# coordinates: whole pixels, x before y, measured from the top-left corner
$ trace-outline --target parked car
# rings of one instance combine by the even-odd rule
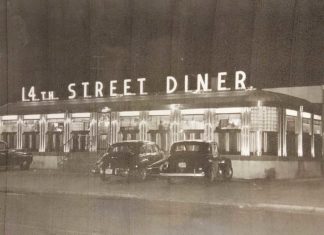
[[[98,156],[97,160],[93,165],[90,170],[91,173],[95,175],[98,174],[100,174],[100,170],[102,163],[104,157],[106,157],[104,156],[108,154],[108,151],[104,151],[106,152],[102,153],[99,155]]]
[[[202,141],[196,140],[191,140],[189,141],[182,141],[174,143],[171,147],[170,151],[170,155],[168,159],[162,164],[161,169],[161,176],[172,177],[205,177],[208,181],[212,182],[216,179],[230,180],[233,175],[233,171],[232,164],[230,159],[224,157],[220,157],[218,149],[217,143],[213,142]]]
[[[159,173],[159,168],[160,164],[164,159],[164,152],[160,149],[158,145],[153,142],[145,141],[126,141],[113,144],[109,147],[107,152],[103,155],[98,164],[99,166],[101,178],[104,180],[108,178],[108,177],[117,176],[134,177],[141,180],[145,180],[149,174]]]
[[[32,153],[26,151],[15,149],[9,149],[7,143],[3,141],[0,141],[0,166],[6,168],[15,166],[19,166],[21,170],[28,170],[33,160],[33,156]]]

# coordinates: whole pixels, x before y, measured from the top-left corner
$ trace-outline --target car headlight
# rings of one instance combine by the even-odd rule
[[[169,165],[169,162],[168,161],[164,162],[161,166],[160,164],[160,170],[162,171],[167,169]]]

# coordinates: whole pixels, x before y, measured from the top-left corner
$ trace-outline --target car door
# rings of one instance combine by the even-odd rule
[[[155,162],[159,161],[163,159],[163,155],[162,150],[160,150],[159,146],[156,144],[153,145],[154,153],[154,160]]]
[[[6,143],[2,142],[0,142],[0,166],[6,166],[8,163],[8,149]]]
[[[157,154],[158,154],[154,144],[149,144],[149,149],[150,153],[149,151],[150,164],[152,164],[157,161]]]
[[[154,146],[151,144],[147,144],[146,150],[148,151],[146,152],[147,154],[148,161],[150,165],[154,163],[155,161],[155,157]]]
[[[147,144],[144,144],[140,147],[139,160],[141,166],[145,166],[149,165],[150,161],[149,154],[150,151]]]

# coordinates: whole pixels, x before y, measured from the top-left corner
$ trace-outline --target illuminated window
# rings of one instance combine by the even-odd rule
[[[317,120],[314,120],[314,134],[320,135],[321,133],[321,121]]]
[[[120,130],[119,132],[120,136],[120,140],[138,140],[139,138],[139,122],[140,124],[139,112],[122,112],[119,114],[123,113],[119,120],[120,122]],[[135,115],[133,116],[127,116],[129,115]]]
[[[262,106],[260,107],[252,107],[251,110],[251,130],[256,131],[278,131],[278,112],[276,107],[266,107]]]

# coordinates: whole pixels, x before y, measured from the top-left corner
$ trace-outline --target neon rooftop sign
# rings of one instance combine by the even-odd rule
[[[147,78],[137,78],[138,79],[111,80],[106,83],[100,81],[96,81],[92,84],[89,82],[83,82],[79,84],[74,83],[70,83],[67,87],[68,99],[76,99],[77,97],[90,98],[125,96],[138,95],[148,95],[145,84]],[[189,93],[209,92],[214,90],[218,91],[241,90],[245,90],[246,86],[245,82],[247,77],[245,71],[236,71],[234,77],[235,78],[229,78],[227,72],[219,72],[216,77],[212,77],[207,73],[203,74],[199,74],[194,78],[188,76],[190,75],[185,75],[183,79],[183,85],[184,83],[183,91],[186,93],[191,92]],[[22,102],[35,101],[59,100],[54,91],[41,91],[37,92],[35,86],[28,87],[30,88],[22,87]],[[173,76],[167,76],[165,79],[165,90],[166,94],[171,94],[180,91],[179,86],[179,80]],[[234,87],[227,87],[227,79],[234,79]],[[136,93],[131,92],[132,86],[136,82],[138,84]],[[122,93],[117,93],[117,85],[122,86]],[[77,94],[77,86],[81,86],[82,90],[81,94]],[[189,87],[192,87],[192,83],[196,86],[196,90],[190,90]],[[212,82],[216,82],[216,87],[212,89],[211,84]]]

